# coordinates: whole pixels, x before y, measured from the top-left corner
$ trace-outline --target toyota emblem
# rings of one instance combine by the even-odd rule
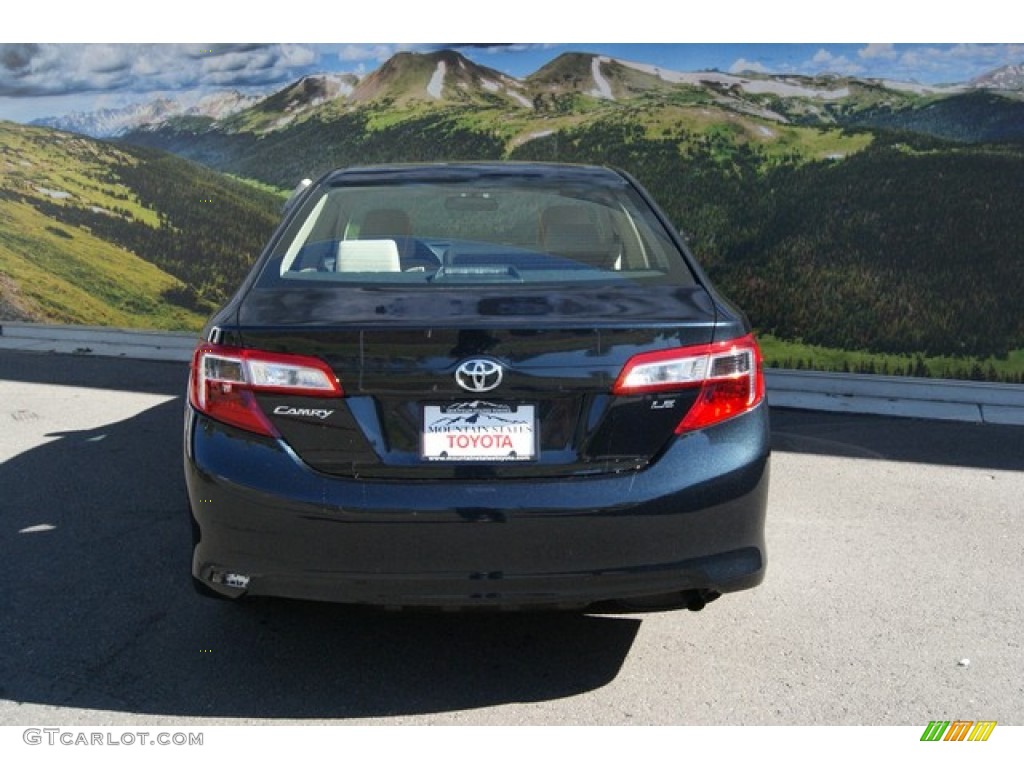
[[[464,362],[457,367],[455,374],[457,384],[469,392],[482,393],[495,389],[501,383],[503,376],[503,370],[500,364],[493,361],[484,359],[472,359]]]

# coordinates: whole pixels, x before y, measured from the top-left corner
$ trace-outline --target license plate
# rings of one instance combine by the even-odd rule
[[[424,406],[421,455],[425,460],[443,462],[470,462],[475,461],[498,462],[532,461],[536,455],[536,409],[534,405],[512,405],[473,401]]]

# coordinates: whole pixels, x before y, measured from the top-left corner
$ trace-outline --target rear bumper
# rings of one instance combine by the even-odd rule
[[[643,471],[585,478],[494,482],[363,481],[326,476],[307,467],[282,443],[252,436],[188,411],[186,423],[186,478],[196,530],[193,575],[214,590],[230,596],[252,594],[393,606],[525,608],[536,607],[580,607],[612,600],[672,608],[670,596],[696,592],[722,593],[756,586],[763,579],[765,564],[764,530],[769,468],[767,409],[763,406],[730,421],[677,439],[657,462]],[[242,582],[225,575],[234,573],[249,578],[244,588],[227,585]]]

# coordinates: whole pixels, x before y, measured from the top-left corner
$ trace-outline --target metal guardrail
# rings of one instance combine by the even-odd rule
[[[1016,425],[1024,425],[1024,386],[976,382],[898,377],[864,374],[843,374],[775,369],[767,369],[766,376],[768,402],[772,407]],[[0,348],[32,351],[188,362],[199,337],[194,334],[81,326],[65,326],[12,322],[0,324]]]
[[[768,400],[771,406],[826,411],[875,414],[986,423],[1024,425],[1024,386],[983,382],[885,376],[870,374],[845,374],[774,369],[767,369],[766,376]]]
[[[45,352],[177,361],[188,362],[199,338],[196,334],[86,326],[51,325],[16,322],[5,322],[0,327],[0,349],[10,349]]]

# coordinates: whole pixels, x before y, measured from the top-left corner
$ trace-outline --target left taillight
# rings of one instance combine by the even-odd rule
[[[627,362],[612,388],[614,395],[632,395],[678,391],[700,387],[700,391],[694,403],[675,429],[676,434],[703,428],[736,416],[752,409],[763,401],[765,393],[762,356],[753,334],[733,340],[638,354]]]
[[[255,394],[259,392],[317,397],[341,397],[344,393],[339,381],[329,366],[319,358],[203,343],[194,352],[190,373],[189,398],[194,409],[212,418],[248,431],[268,436],[277,436],[276,431],[256,401]]]

